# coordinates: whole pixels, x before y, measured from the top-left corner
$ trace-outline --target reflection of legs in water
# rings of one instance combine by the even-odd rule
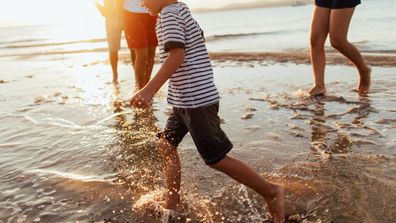
[[[122,182],[125,186],[136,192],[135,196],[157,187],[162,177],[161,170],[161,157],[153,141],[153,139],[159,130],[156,126],[156,119],[153,113],[153,109],[150,109],[130,112],[129,107],[125,102],[118,98],[113,101],[113,109],[114,113],[113,118],[114,122],[112,131],[114,134],[111,138],[111,144],[108,146],[110,151],[108,159],[110,162],[109,167],[112,171],[116,171],[117,175],[116,179],[118,183]]]
[[[154,114],[154,110],[151,106],[145,109],[140,109],[132,111],[134,115],[133,117],[133,121],[129,124],[127,117],[124,112],[123,106],[127,108],[127,105],[124,106],[124,102],[120,97],[120,89],[119,85],[114,85],[114,96],[115,98],[113,102],[113,109],[114,113],[121,113],[115,117],[117,122],[116,123],[116,127],[123,128],[134,129],[138,131],[150,131],[154,133],[158,131],[156,124],[157,120]]]
[[[114,94],[115,98],[113,102],[113,109],[114,113],[121,113],[123,110],[122,105],[123,107],[123,102],[121,98],[120,99],[120,94],[119,85],[114,85]],[[125,124],[126,122],[127,124],[127,119],[126,115],[120,115],[122,114],[115,116],[115,127],[118,129],[122,129]]]
[[[359,99],[360,103],[358,108],[356,108],[357,117],[352,120],[353,125],[354,124],[363,125],[365,124],[362,122],[362,119],[364,119],[368,117],[369,113],[373,111],[374,110],[371,106],[371,100],[367,97],[360,97]]]
[[[319,155],[317,154],[321,151],[326,151],[327,147],[327,134],[328,134],[327,130],[320,125],[320,123],[324,123],[326,122],[325,117],[324,118],[325,114],[324,104],[320,102],[317,102],[317,103],[314,110],[314,116],[312,121],[311,119],[311,142],[312,148],[314,155]]]

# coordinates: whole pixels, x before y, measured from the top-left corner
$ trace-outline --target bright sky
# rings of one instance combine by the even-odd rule
[[[97,20],[99,16],[93,4],[94,0],[0,0],[0,26],[28,25],[37,24],[69,23],[72,22],[84,22],[90,20]],[[247,2],[252,2],[257,0],[181,0],[190,6],[190,8],[199,8],[203,7],[206,8],[219,7],[227,4]]]

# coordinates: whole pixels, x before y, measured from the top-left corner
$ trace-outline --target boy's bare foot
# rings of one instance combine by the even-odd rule
[[[169,211],[169,212],[167,217],[168,218],[163,220],[167,220],[167,223],[175,223],[184,222],[182,223],[186,222],[186,219],[188,215],[188,212],[178,212],[170,210]]]
[[[314,97],[317,96],[324,96],[326,92],[326,88],[324,87],[315,85],[309,92],[310,96]]]
[[[371,71],[372,71],[371,67],[367,67],[367,71],[365,73],[361,73],[360,76],[357,90],[359,93],[360,94],[367,94],[369,91],[371,83]]]
[[[285,197],[284,192],[285,194],[283,187],[282,187],[278,185],[274,185],[276,193],[272,199],[266,199],[269,211],[273,219],[273,222],[276,223],[284,223],[285,221]]]

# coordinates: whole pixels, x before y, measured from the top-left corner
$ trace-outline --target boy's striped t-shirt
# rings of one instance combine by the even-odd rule
[[[185,61],[169,79],[168,95],[167,99],[169,104],[174,107],[185,108],[195,108],[207,106],[219,102],[219,95],[213,79],[213,71],[207,50],[205,45],[205,41],[202,30],[191,14],[186,4],[180,2],[169,5],[163,8],[159,16],[156,27],[157,37],[159,43],[160,57],[160,62],[163,63],[169,55],[169,50],[173,48],[185,48]]]

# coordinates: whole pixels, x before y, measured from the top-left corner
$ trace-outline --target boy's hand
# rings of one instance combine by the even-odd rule
[[[149,91],[144,88],[137,93],[131,98],[130,103],[132,107],[141,108],[147,108],[149,105],[151,101],[153,96]]]

